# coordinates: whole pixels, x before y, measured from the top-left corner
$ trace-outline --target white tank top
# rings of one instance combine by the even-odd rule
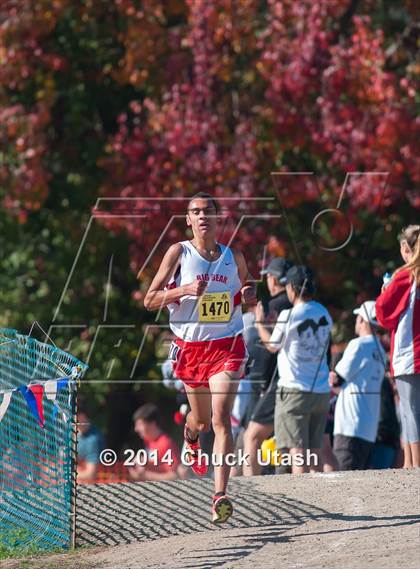
[[[221,250],[221,256],[216,261],[208,261],[202,256],[189,241],[183,241],[179,268],[166,288],[173,288],[199,280],[205,280],[208,284],[203,296],[197,297],[187,295],[182,297],[179,301],[167,305],[170,313],[170,328],[176,336],[188,342],[207,341],[234,336],[243,330],[242,308],[238,297],[242,286],[239,278],[238,269],[232,250],[223,244],[218,243]],[[234,306],[234,296],[238,305]]]

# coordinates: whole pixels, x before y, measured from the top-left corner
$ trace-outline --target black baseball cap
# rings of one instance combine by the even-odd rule
[[[315,287],[314,276],[313,271],[309,268],[305,266],[301,265],[297,265],[290,268],[287,272],[285,279],[286,284],[291,284],[299,288],[305,287],[304,292],[310,294],[315,291]]]
[[[261,275],[269,274],[273,275],[279,280],[280,284],[285,284],[286,280],[285,280],[287,272],[293,265],[293,263],[287,259],[281,257],[277,257],[272,259],[266,268],[260,271]]]

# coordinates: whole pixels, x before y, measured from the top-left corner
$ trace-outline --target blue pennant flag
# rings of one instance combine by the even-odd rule
[[[61,389],[66,386],[67,386],[68,382],[69,382],[69,378],[64,378],[57,381],[57,395]]]

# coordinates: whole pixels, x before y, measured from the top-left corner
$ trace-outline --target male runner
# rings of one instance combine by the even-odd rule
[[[243,324],[241,305],[242,299],[249,304],[256,304],[255,284],[251,282],[247,266],[243,254],[216,241],[218,204],[211,195],[200,192],[193,197],[188,205],[186,221],[193,233],[193,239],[173,244],[166,253],[145,297],[144,306],[149,310],[157,310],[164,306],[168,307],[170,314],[170,326],[177,338],[170,348],[170,357],[174,360],[174,374],[184,382],[191,410],[187,416],[184,436],[194,472],[201,476],[206,475],[207,467],[201,455],[198,433],[209,431],[212,424],[215,435],[213,452],[217,459],[215,466],[215,493],[212,503],[212,522],[224,523],[234,511],[226,492],[231,467],[224,463],[224,456],[234,451],[230,419],[231,412],[239,381],[243,376],[248,353],[242,336]]]

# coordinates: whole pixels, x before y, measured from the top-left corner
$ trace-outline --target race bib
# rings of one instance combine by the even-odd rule
[[[231,317],[231,296],[229,291],[224,292],[203,294],[200,298],[198,306],[199,316],[199,322],[229,322]]]

